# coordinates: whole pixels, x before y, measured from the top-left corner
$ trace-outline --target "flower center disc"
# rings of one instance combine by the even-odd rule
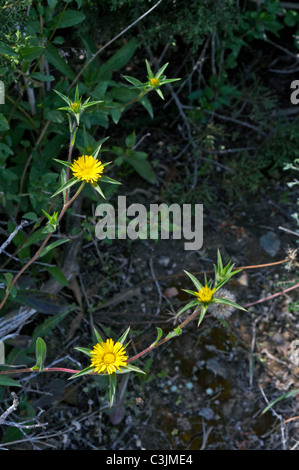
[[[105,364],[109,364],[114,363],[115,359],[115,355],[111,353],[107,353],[107,355],[106,353],[103,359],[103,361]]]

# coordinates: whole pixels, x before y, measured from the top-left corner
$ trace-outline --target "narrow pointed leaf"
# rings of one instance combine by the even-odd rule
[[[118,340],[118,342],[121,342],[119,343],[124,344],[125,341],[128,334],[130,330],[130,327],[127,328],[127,329]]]
[[[116,374],[114,373],[109,375],[109,390],[110,404],[110,408],[111,408],[113,404],[116,391]]]
[[[72,165],[72,163],[70,162],[65,161],[53,158],[53,160],[59,163],[68,167],[71,167]]]
[[[176,316],[178,316],[182,314],[184,312],[190,308],[193,307],[197,305],[198,306],[200,305],[198,300],[195,300],[190,302],[181,309]]]
[[[269,410],[273,405],[282,400],[288,398],[297,394],[298,392],[299,394],[299,389],[295,389],[279,397],[268,405],[262,412],[262,414],[263,414]]]
[[[133,372],[142,373],[146,375],[146,372],[145,372],[138,367],[130,364],[126,364],[128,365],[122,367],[122,372],[116,371],[117,374],[124,373]]]
[[[197,295],[198,294],[194,291],[186,289],[183,289],[181,290],[189,294],[195,296],[193,295]]]
[[[184,271],[189,277],[192,281],[195,286],[198,290],[202,290],[203,288],[202,284],[195,278],[195,276],[190,273],[186,271]]]
[[[239,309],[244,311],[248,311],[246,309],[235,303],[234,302],[227,299],[219,298],[215,298],[214,296],[213,301],[218,304],[222,304],[230,306],[234,308]]]
[[[42,257],[44,256],[50,251],[58,246],[59,246],[71,240],[69,239],[59,239],[61,240],[57,240],[44,248],[40,254],[39,256]]]
[[[101,181],[106,183],[113,184],[117,184],[121,185],[123,183],[120,183],[120,182],[113,179],[107,176],[102,176],[101,179]]]
[[[161,337],[163,333],[162,329],[158,327],[157,328],[157,337],[155,341],[153,341],[155,342],[151,344],[151,348],[152,347],[158,342]]]
[[[169,63],[167,63],[161,67],[157,73],[156,72],[155,78],[159,79],[162,74],[167,67]]]
[[[11,378],[6,376],[1,376],[0,374],[0,386],[11,386],[22,387],[22,385],[18,382],[15,380]]]
[[[75,184],[80,182],[79,181],[77,178],[73,177],[66,183],[59,188],[51,197],[52,198],[56,196],[58,194],[64,191],[68,188],[69,188]]]
[[[157,93],[161,98],[162,99],[164,100],[164,97],[162,91],[159,89],[154,90],[157,92]]]
[[[99,185],[95,184],[92,184],[93,187],[105,200],[106,198]]]
[[[70,99],[69,98],[58,91],[54,89],[54,92],[58,94],[68,105],[71,105],[72,103]]]
[[[97,342],[100,344],[104,341],[103,340],[100,335],[96,329],[95,327],[94,330]]]
[[[181,80],[180,78],[175,78],[171,79],[161,79],[163,80],[159,83],[162,85],[173,82]]]
[[[154,78],[154,75],[148,62],[146,58],[145,63],[146,61],[146,65],[148,76],[149,79]]]
[[[144,84],[139,80],[134,77],[129,76],[125,75],[122,76],[127,80],[127,81],[133,85],[140,87],[140,86],[144,86]]]
[[[206,305],[202,305],[202,307],[198,323],[197,327],[198,326],[201,324],[201,323],[203,319],[208,308],[208,306]]]
[[[92,366],[88,367],[71,376],[69,379],[77,378],[77,377],[88,374],[92,374],[94,370],[94,367],[90,367]]]
[[[82,347],[76,347],[73,349],[75,349],[85,354],[90,357],[92,357],[90,349]]]

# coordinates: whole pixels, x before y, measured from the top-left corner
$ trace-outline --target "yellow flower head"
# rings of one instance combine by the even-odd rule
[[[75,102],[71,104],[71,108],[74,113],[77,113],[80,107],[80,104],[76,102]]]
[[[70,167],[73,173],[74,177],[83,181],[92,183],[96,183],[99,178],[100,178],[102,173],[103,173],[104,167],[100,161],[96,159],[89,155],[84,155],[75,160],[74,162],[71,167]]]
[[[95,372],[102,373],[108,372],[108,374],[115,373],[117,368],[121,372],[122,372],[120,368],[126,366],[128,357],[124,349],[123,345],[119,342],[114,343],[113,339],[107,339],[107,341],[100,344],[98,343],[95,345],[92,351],[90,351],[92,357],[91,360],[91,366],[95,368]]]
[[[153,86],[158,86],[159,84],[159,80],[157,78],[154,78],[150,79],[150,84]]]
[[[204,303],[208,303],[212,301],[214,290],[215,292],[215,288],[211,290],[207,285],[204,287],[196,293],[196,294],[200,300]]]

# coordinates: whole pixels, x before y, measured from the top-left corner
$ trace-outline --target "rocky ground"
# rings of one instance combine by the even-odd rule
[[[269,300],[253,304],[246,312],[234,311],[226,327],[208,313],[199,328],[193,323],[179,336],[141,359],[137,365],[148,372],[146,376],[126,375],[119,384],[116,405],[109,410],[105,383],[98,378],[83,378],[70,382],[61,374],[45,375],[24,378],[22,394],[35,411],[44,410],[38,421],[47,425],[20,436],[20,430],[11,429],[9,448],[129,450],[135,449],[230,450],[276,450],[297,448],[298,444],[298,395],[283,399],[263,414],[264,408],[273,401],[298,387],[298,367],[290,361],[291,343],[298,338],[298,312],[294,306],[297,296],[295,290]],[[211,272],[218,248],[225,262],[231,260],[238,266],[252,266],[284,260],[288,247],[294,247],[294,237],[277,227],[290,227],[289,214],[270,198],[250,206],[250,218],[247,206],[232,211],[204,212],[203,247],[198,251],[185,251],[183,240],[115,241],[112,246],[84,240],[78,258],[80,270],[76,288],[63,290],[62,295],[69,301],[76,301],[79,308],[66,316],[47,340],[49,361],[65,358],[62,365],[72,367],[87,367],[86,357],[72,348],[90,345],[92,324],[104,334],[117,336],[131,325],[131,343],[127,351],[133,355],[150,345],[156,337],[156,326],[167,332],[178,324],[175,314],[189,298],[182,288],[192,289],[184,269],[202,278],[204,272]],[[245,270],[231,280],[230,287],[240,305],[244,306],[283,290],[296,280],[295,272],[286,270],[282,264]],[[140,195],[140,201],[146,203],[146,196]]]

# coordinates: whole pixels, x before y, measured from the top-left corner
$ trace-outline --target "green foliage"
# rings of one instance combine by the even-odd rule
[[[28,18],[26,13],[32,2],[32,0],[20,0],[18,1],[2,0],[0,8],[0,22],[1,26],[0,31],[0,77],[4,82],[8,86],[16,77],[14,73],[15,67],[11,67],[3,55],[6,54],[11,58],[11,64],[17,64],[17,54],[16,50],[19,50],[22,44],[26,45],[29,40],[28,36],[22,37],[21,31],[24,31],[26,23]],[[12,49],[11,45],[14,45],[14,49]]]
[[[198,322],[198,326],[200,325],[208,309],[209,305],[213,304],[213,303],[226,305],[230,307],[245,311],[247,310],[230,300],[214,296],[230,279],[234,275],[240,272],[242,270],[234,270],[234,264],[228,263],[224,268],[223,265],[221,255],[218,249],[217,256],[217,267],[215,264],[214,267],[215,277],[214,284],[211,278],[208,282],[205,275],[205,287],[200,282],[192,273],[185,271],[185,272],[195,286],[196,291],[182,289],[189,294],[196,297],[196,299],[188,303],[178,312],[177,317],[191,308],[195,307],[195,311],[199,311],[200,314]],[[203,296],[197,295],[203,293]],[[179,331],[175,333],[179,335]]]
[[[117,166],[126,165],[130,165],[139,175],[150,183],[154,184],[156,181],[156,175],[153,168],[151,164],[147,159],[149,155],[145,152],[135,150],[136,142],[136,134],[134,130],[125,140],[126,147],[125,149],[119,146],[113,146],[111,151],[117,156],[113,163]]]
[[[46,356],[47,348],[46,349],[46,344],[42,338],[38,337],[36,341],[36,365],[31,369],[36,370],[43,371],[44,369],[44,364]]]
[[[217,0],[207,3],[206,0],[191,0],[187,2],[180,1],[172,2],[163,2],[146,18],[142,22],[139,26],[138,38],[147,45],[154,48],[170,43],[174,49],[177,42],[182,42],[189,47],[192,52],[196,52],[198,48],[203,42],[206,36],[216,28],[224,28],[229,30],[234,27],[236,21],[237,9],[233,0]],[[103,37],[112,25],[120,30],[125,26],[129,24],[146,11],[153,6],[153,2],[150,3],[145,0],[104,0],[100,2],[91,1],[85,10],[88,17],[92,18],[95,13],[100,20],[95,26]],[[130,34],[136,34],[136,30],[134,32]]]

